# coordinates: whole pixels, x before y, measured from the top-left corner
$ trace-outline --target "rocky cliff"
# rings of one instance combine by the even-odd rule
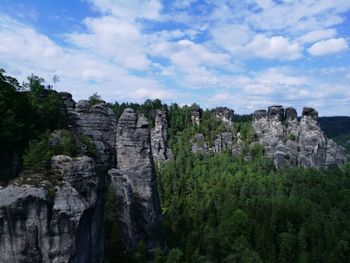
[[[259,142],[264,146],[267,156],[273,158],[274,163],[277,168],[288,166],[313,167],[318,168],[341,164],[346,161],[346,155],[344,149],[331,140],[327,139],[318,124],[318,113],[315,109],[306,107],[303,110],[300,122],[297,119],[297,113],[295,109],[291,108],[284,109],[282,106],[270,106],[267,111],[263,110],[255,111],[252,124],[257,136]]]
[[[214,109],[211,112],[219,119],[225,124],[226,124],[228,128],[232,128],[233,126],[234,110],[230,109],[226,107],[218,107]]]
[[[82,100],[77,103],[75,103],[69,93],[61,93],[61,96],[65,105],[69,120],[69,128],[77,134],[82,134],[90,137],[97,151],[96,162],[97,168],[103,172],[107,172],[111,168],[115,167],[115,141],[116,117],[114,113],[105,103],[101,103],[94,105],[89,105],[88,101]]]
[[[318,114],[316,110],[312,108],[305,107],[300,121],[298,121],[296,109],[289,107],[285,109],[282,106],[276,105],[268,108],[268,110],[258,110],[254,112],[253,119],[251,124],[254,131],[254,137],[251,142],[242,142],[240,132],[235,132],[233,120],[234,111],[226,108],[217,108],[210,111],[226,126],[226,132],[221,132],[216,135],[216,139],[210,144],[203,134],[196,134],[190,141],[193,153],[199,153],[203,154],[208,153],[218,154],[222,151],[231,151],[233,155],[240,156],[244,149],[252,148],[255,144],[260,144],[264,147],[265,155],[273,160],[276,168],[280,168],[288,166],[310,167],[319,168],[342,164],[346,161],[346,153],[344,149],[336,144],[333,140],[327,139],[323,132],[318,124]],[[251,160],[249,152],[243,156],[245,160]]]
[[[51,159],[53,172],[50,176],[39,174],[24,175],[8,186],[0,190],[0,262],[91,262],[102,262],[103,256],[103,232],[99,215],[102,210],[102,198],[98,195],[100,183],[97,177],[94,161],[88,157],[71,158],[67,156],[56,156]],[[59,182],[52,183],[53,178],[59,178]]]
[[[173,158],[172,152],[170,148],[169,149],[167,144],[168,138],[168,127],[167,118],[166,114],[162,111],[160,110],[156,110],[155,113],[155,123],[154,128],[151,129],[151,143],[153,159],[156,163],[160,163],[158,164],[165,162],[165,161]]]
[[[60,155],[52,158],[50,170],[37,173],[28,171],[4,188],[0,189],[0,262],[103,262],[103,236],[104,194],[108,188],[112,189],[116,198],[115,203],[119,217],[122,240],[126,249],[133,250],[139,241],[144,241],[150,257],[155,246],[165,247],[161,229],[162,218],[155,174],[153,158],[161,163],[171,157],[171,150],[167,148],[167,121],[164,112],[157,112],[155,126],[151,131],[148,122],[144,116],[138,116],[130,109],[126,109],[117,124],[116,117],[112,110],[103,102],[93,105],[83,100],[76,104],[69,93],[61,93],[62,103],[62,110],[68,118],[68,128],[78,139],[82,135],[88,136],[95,147],[95,159],[84,156],[74,158]],[[48,144],[58,145],[62,132],[54,131]],[[77,150],[81,156],[87,153],[82,144],[82,149]]]
[[[150,136],[150,131],[148,122],[143,115],[137,116],[135,112],[131,109],[125,109],[118,122],[117,128],[116,139],[117,168],[109,170],[110,180],[110,186],[116,198],[118,211],[122,233],[123,242],[127,248],[131,250],[136,247],[137,242],[143,241],[150,255],[157,245],[163,246],[161,226],[162,217],[161,216],[160,205],[152,156],[152,150]]]

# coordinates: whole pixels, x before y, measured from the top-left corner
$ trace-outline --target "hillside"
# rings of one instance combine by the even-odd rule
[[[107,103],[96,93],[87,100],[74,101],[70,93],[56,91],[45,85],[42,79],[33,75],[22,85],[1,70],[0,79],[0,141],[1,147],[0,176],[0,262],[166,262],[347,262],[350,255],[350,225],[348,221],[350,217],[350,167],[343,149],[324,134],[334,138],[346,136],[348,118],[319,118],[316,109],[305,107],[299,121],[295,109],[274,105],[265,110],[257,110],[251,115],[236,115],[234,110],[223,107],[205,110],[196,104],[190,106],[168,105],[158,100],[148,100],[143,103]],[[341,127],[331,130],[339,123],[343,123]]]

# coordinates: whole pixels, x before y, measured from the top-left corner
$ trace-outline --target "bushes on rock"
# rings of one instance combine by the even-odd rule
[[[95,157],[95,149],[89,137],[81,135],[82,136],[77,136],[71,132],[67,130],[59,130],[52,133],[48,131],[41,135],[38,139],[31,141],[28,148],[23,156],[23,164],[25,169],[29,169],[35,171],[40,171],[48,168],[50,163],[51,158],[55,155],[66,155],[74,157],[80,155],[87,155],[91,157]]]

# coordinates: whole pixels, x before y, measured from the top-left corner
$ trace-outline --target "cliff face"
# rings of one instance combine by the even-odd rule
[[[342,164],[346,161],[346,153],[344,149],[331,140],[326,138],[318,123],[318,112],[312,108],[304,107],[300,123],[297,118],[297,113],[295,109],[290,107],[285,109],[281,106],[272,106],[265,110],[256,110],[253,115],[252,127],[256,136],[249,145],[241,140],[240,132],[235,133],[233,120],[234,111],[226,108],[217,108],[210,111],[219,119],[220,119],[226,128],[226,132],[217,133],[215,141],[210,146],[203,134],[196,134],[190,141],[193,153],[207,154],[208,153],[217,154],[223,151],[229,151],[234,155],[239,157],[242,153],[244,148],[248,149],[259,143],[264,146],[265,155],[273,160],[276,168],[288,166],[310,167],[319,168]],[[248,152],[243,158],[248,161],[252,159]]]
[[[230,109],[226,107],[218,107],[214,109],[211,112],[219,119],[229,128],[232,128],[233,126],[234,110]]]
[[[52,159],[52,168],[61,176],[61,182],[57,185],[53,185],[48,181],[38,175],[27,178],[18,178],[16,182],[0,190],[0,262],[102,262],[102,238],[101,223],[96,215],[101,212],[102,203],[98,196],[99,181],[96,176],[94,161],[90,158],[86,157],[71,158],[67,156],[57,156]],[[33,184],[36,179],[38,183]],[[21,183],[21,179],[26,181]]]
[[[257,135],[259,142],[264,146],[267,156],[273,158],[276,168],[287,166],[293,166],[321,168],[344,163],[346,159],[346,155],[344,149],[331,140],[327,139],[318,124],[318,112],[312,108],[304,108],[300,122],[298,122],[296,110],[292,108],[285,109],[281,106],[270,106],[268,111],[260,110],[254,113],[252,125]]]
[[[50,175],[28,173],[18,178],[5,188],[0,189],[0,262],[79,262],[86,263],[103,261],[103,241],[104,193],[109,186],[115,194],[117,211],[119,215],[123,241],[126,248],[130,250],[134,249],[138,241],[144,241],[150,256],[156,245],[164,246],[161,229],[162,218],[154,168],[153,157],[161,162],[171,157],[171,151],[167,147],[167,124],[165,115],[160,111],[156,117],[156,124],[152,132],[152,145],[149,125],[145,117],[136,115],[132,110],[126,108],[117,125],[113,111],[104,103],[90,106],[87,101],[74,102],[70,93],[61,93],[63,105],[61,110],[67,114],[70,129],[76,136],[85,135],[89,137],[96,149],[95,160],[85,156],[73,158],[66,156],[56,156],[52,158]],[[61,131],[55,131],[50,142],[55,144],[56,140],[60,140]],[[79,150],[80,154],[85,154],[84,150]]]
[[[152,154],[154,162],[159,164],[165,162],[165,161],[173,158],[172,152],[170,148],[169,149],[167,144],[168,136],[168,129],[167,118],[166,114],[162,111],[160,110],[156,110],[155,113],[155,127],[151,129],[151,140]]]
[[[90,137],[97,151],[96,161],[97,169],[105,172],[114,167],[115,165],[115,141],[116,117],[113,111],[104,103],[93,105],[89,105],[88,101],[82,100],[77,103],[73,102],[71,95],[67,93],[61,93],[62,98],[66,107],[69,120],[69,128],[77,134],[81,134]]]
[[[147,249],[150,254],[157,244],[162,246],[163,242],[162,240],[161,223],[162,219],[161,215],[159,198],[156,181],[152,156],[149,125],[144,116],[137,116],[132,109],[125,109],[119,120],[117,127],[116,140],[117,168],[109,171],[110,179],[110,186],[114,193],[116,198],[122,232],[122,238],[124,243],[128,249],[134,249],[138,241],[143,241]]]

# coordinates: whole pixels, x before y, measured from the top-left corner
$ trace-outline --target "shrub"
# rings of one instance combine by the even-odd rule
[[[28,148],[23,156],[23,163],[25,169],[29,169],[35,171],[41,171],[49,168],[51,158],[55,155],[67,155],[73,157],[80,155],[87,155],[91,157],[95,157],[95,149],[89,137],[84,135],[77,136],[73,133],[67,130],[62,130],[51,133],[48,131],[44,134],[40,136],[37,140],[31,141]]]
[[[39,171],[48,168],[50,160],[54,153],[53,152],[51,148],[50,150],[49,144],[50,134],[51,133],[47,132],[42,135],[36,140],[32,141],[29,143],[29,147],[25,152],[23,156],[23,165],[25,169],[30,169],[34,171]]]

